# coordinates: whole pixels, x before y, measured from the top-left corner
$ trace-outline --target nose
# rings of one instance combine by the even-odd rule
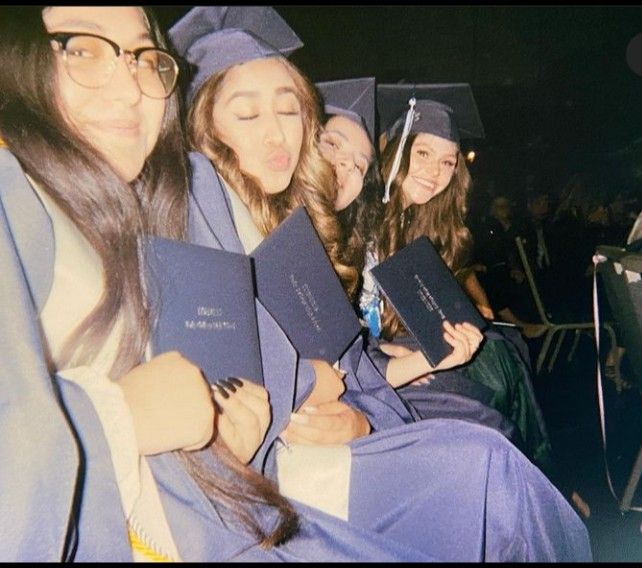
[[[422,169],[426,177],[434,178],[438,178],[440,174],[440,164],[438,160],[431,156],[423,161],[421,170]]]
[[[345,156],[339,156],[335,162],[335,170],[338,183],[340,187],[343,187],[344,183],[348,176],[356,167],[353,161],[349,157]]]
[[[336,160],[337,168],[347,173],[351,171],[355,167],[354,164],[350,158],[346,156],[341,156]]]
[[[264,125],[265,129],[265,140],[268,145],[281,145],[285,140],[284,131],[278,115],[274,112],[266,113],[266,117]]]
[[[123,53],[116,61],[116,66],[110,81],[105,87],[106,92],[115,100],[119,100],[124,102],[129,105],[136,105],[140,100],[142,95],[136,75],[136,63],[132,55],[128,53]]]
[[[438,178],[440,174],[440,160],[432,156],[428,164],[428,170],[432,175],[434,178]]]

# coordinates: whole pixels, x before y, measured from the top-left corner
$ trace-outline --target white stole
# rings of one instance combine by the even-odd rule
[[[99,301],[104,289],[104,271],[100,257],[71,220],[43,190],[28,176],[29,181],[39,196],[52,221],[55,241],[54,275],[51,290],[40,315],[40,321],[47,346],[48,365],[62,377],[81,386],[93,404],[101,423],[110,451],[123,508],[129,526],[146,545],[168,558],[178,561],[180,557],[164,512],[155,480],[145,457],[139,454],[132,416],[121,389],[109,376],[109,370],[116,356],[122,331],[119,319],[90,365],[60,369],[58,363],[61,350],[67,338]],[[134,561],[146,561],[150,559],[133,548]]]

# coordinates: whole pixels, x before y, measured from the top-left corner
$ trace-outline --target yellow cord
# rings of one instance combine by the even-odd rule
[[[134,531],[130,527],[128,530],[129,539],[133,550],[134,550],[141,554],[146,558],[154,562],[172,562],[172,559],[162,554],[157,552],[144,543]]]

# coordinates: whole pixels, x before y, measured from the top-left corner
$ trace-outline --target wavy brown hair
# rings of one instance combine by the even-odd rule
[[[297,206],[304,205],[349,296],[355,295],[358,275],[354,268],[344,264],[341,241],[341,231],[334,213],[333,206],[336,190],[332,168],[322,157],[317,148],[317,141],[320,129],[320,105],[315,89],[307,77],[285,58],[280,58],[294,82],[302,111],[303,129],[303,141],[299,159],[289,186],[283,191],[275,195],[267,195],[261,189],[260,181],[241,171],[238,158],[233,150],[222,141],[211,118],[227,69],[212,75],[199,89],[189,110],[187,124],[189,141],[192,148],[205,154],[213,163],[219,173],[235,190],[248,208],[254,222],[263,235],[269,235]]]
[[[411,149],[417,134],[411,134],[406,141],[398,173],[390,187],[390,201],[386,206],[377,244],[378,257],[381,262],[420,236],[427,236],[432,242],[451,271],[456,274],[465,267],[469,259],[472,242],[472,236],[465,224],[468,197],[472,186],[472,181],[463,155],[458,151],[456,168],[450,183],[442,192],[422,205],[410,205],[404,212],[402,200],[402,186],[409,169]],[[393,309],[386,303],[382,319],[382,336],[388,341],[405,331]],[[382,177],[386,180],[390,172],[401,137],[395,137],[387,143],[382,155]]]
[[[92,361],[120,317],[122,322],[122,335],[110,376],[117,378],[142,362],[149,338],[153,314],[140,277],[140,238],[147,234],[182,240],[186,235],[188,167],[179,114],[180,101],[176,92],[168,99],[158,140],[141,173],[131,184],[123,180],[105,158],[66,121],[57,103],[57,74],[54,56],[42,17],[43,5],[0,8],[0,131],[5,142],[24,170],[66,214],[99,255],[104,269],[104,292],[99,302],[68,339],[62,354],[63,365],[84,365]],[[196,480],[214,506],[223,505],[267,546],[283,541],[296,531],[297,515],[271,482],[237,460],[218,439],[210,448],[223,464],[228,475],[215,475],[203,465],[201,452],[179,452]],[[267,505],[277,510],[279,518],[275,526],[266,532],[252,512],[257,505]],[[153,14],[143,7],[154,42],[161,47],[166,47]]]

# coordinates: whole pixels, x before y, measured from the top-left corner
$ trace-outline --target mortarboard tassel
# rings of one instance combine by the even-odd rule
[[[402,154],[406,140],[410,132],[414,119],[416,99],[415,96],[409,100],[409,109],[406,116],[399,145],[396,152],[391,171],[386,182],[385,189],[385,193],[382,202],[387,204],[390,200],[390,187],[399,170]]]

